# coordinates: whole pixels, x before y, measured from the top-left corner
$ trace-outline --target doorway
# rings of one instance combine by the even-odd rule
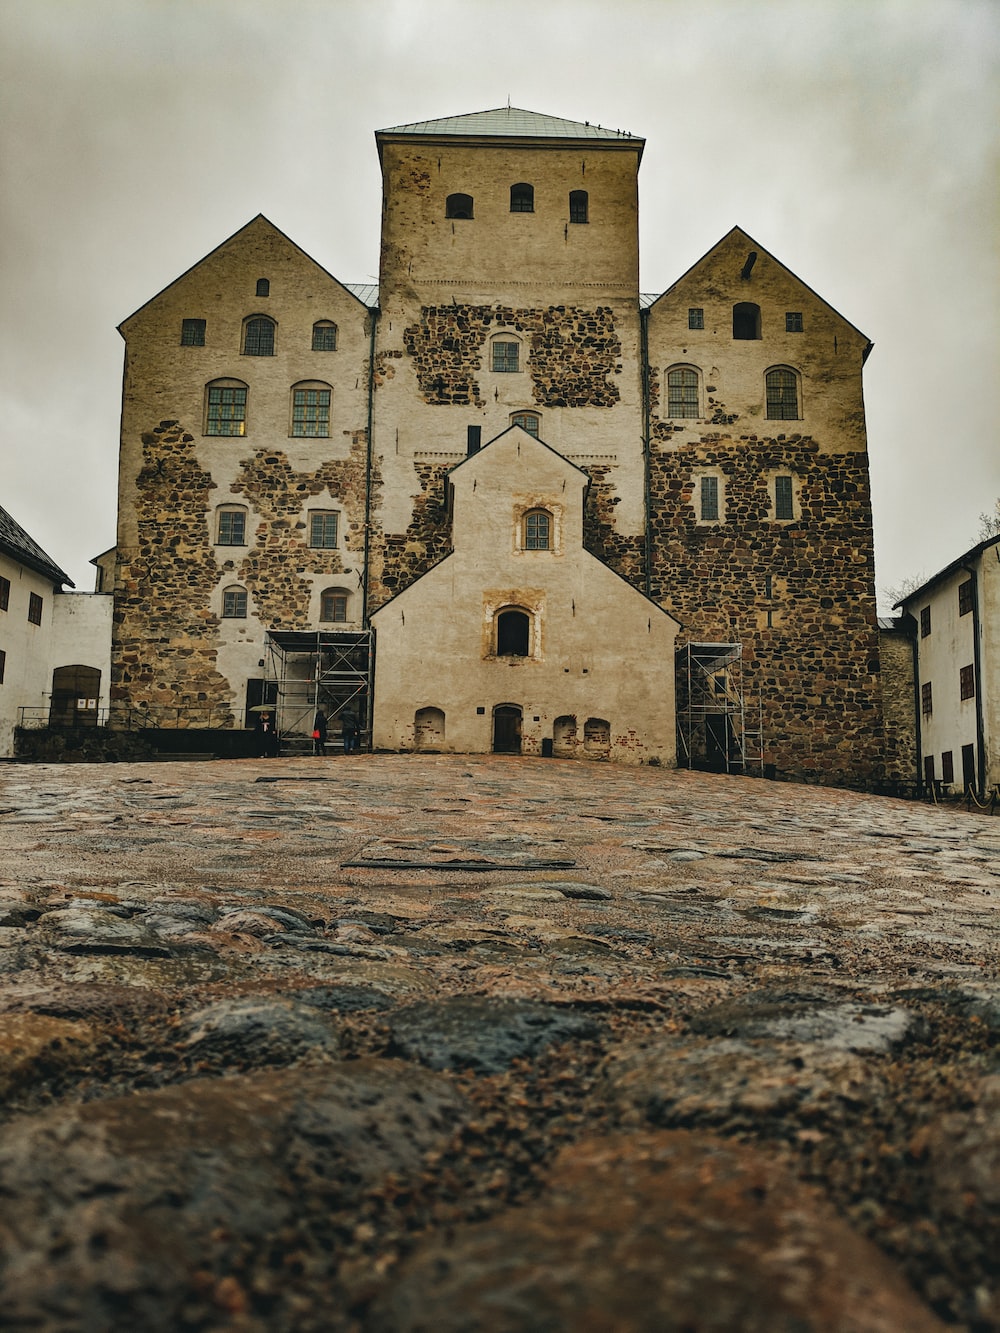
[[[521,754],[522,710],[518,705],[500,705],[494,708],[493,717],[493,753]]]

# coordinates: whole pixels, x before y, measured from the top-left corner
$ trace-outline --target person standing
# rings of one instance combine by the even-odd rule
[[[312,735],[314,743],[314,754],[318,756],[324,756],[328,732],[328,720],[323,710],[318,710],[315,715]]]
[[[274,713],[269,711],[263,711],[258,714],[258,719],[255,727],[257,751],[258,757],[276,757],[278,753],[278,738]]]
[[[356,717],[348,707],[341,714],[341,722],[344,754],[348,754],[357,749],[358,724]]]

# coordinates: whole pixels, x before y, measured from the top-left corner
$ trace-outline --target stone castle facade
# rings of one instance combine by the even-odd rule
[[[126,320],[112,703],[168,725],[244,726],[248,708],[269,696],[269,644],[318,645],[303,672],[320,681],[328,642],[374,643],[374,668],[357,699],[376,746],[591,754],[634,762],[675,762],[677,708],[696,724],[682,732],[681,760],[731,759],[735,747],[788,777],[865,785],[893,773],[883,723],[862,375],[870,340],[738,227],[655,300],[638,292],[638,175],[643,139],[506,107],[377,133],[384,178],[379,287],[345,286],[259,216]],[[675,663],[693,643],[720,647],[700,655],[708,704],[675,697]],[[338,708],[344,700],[303,688],[285,729],[309,729],[309,703]]]

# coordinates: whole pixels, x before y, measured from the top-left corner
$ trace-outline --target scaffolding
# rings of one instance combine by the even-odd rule
[[[678,755],[678,766],[720,772],[764,775],[762,700],[758,699],[755,710],[745,697],[742,665],[742,643],[732,643],[688,643],[678,650],[676,660]]]
[[[337,720],[348,708],[355,715],[360,736],[370,745],[370,715],[374,668],[374,633],[371,629],[360,631],[270,631],[266,637],[264,667],[264,701],[275,706],[277,730],[284,737],[311,737],[316,712],[321,710],[326,714],[331,731],[337,726]]]

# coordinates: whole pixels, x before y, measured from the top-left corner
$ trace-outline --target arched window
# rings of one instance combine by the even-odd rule
[[[211,436],[245,436],[246,430],[248,388],[245,383],[232,379],[220,379],[206,385],[205,434]]]
[[[462,193],[453,193],[448,196],[446,202],[446,218],[459,219],[473,219],[473,196]]]
[[[570,191],[569,198],[569,222],[574,223],[588,223],[589,196],[587,191],[582,190]]]
[[[232,585],[224,589],[222,614],[223,618],[235,618],[242,619],[247,617],[247,590],[239,585]]]
[[[321,593],[320,604],[320,622],[344,623],[348,621],[349,592],[343,588],[328,588]]]
[[[523,517],[522,524],[523,550],[552,550],[553,529],[552,516],[546,509],[536,509],[527,512]]]
[[[738,340],[757,340],[761,338],[761,326],[760,307],[753,303],[744,302],[733,305],[733,339]]]
[[[786,367],[774,367],[765,373],[766,393],[766,418],[774,420],[794,420],[799,418],[798,387],[798,377],[795,371]]]
[[[540,424],[540,417],[538,413],[529,411],[511,413],[510,419],[511,425],[520,427],[535,438],[539,438]]]
[[[313,438],[330,437],[330,420],[331,390],[330,386],[321,382],[304,382],[292,387],[290,436],[295,437]]]
[[[492,370],[497,373],[516,373],[521,369],[520,358],[520,342],[509,333],[495,337],[491,345],[491,362]]]
[[[332,321],[324,320],[314,323],[312,331],[312,342],[311,346],[313,351],[331,351],[336,350],[337,342],[337,327]]]
[[[445,714],[443,710],[433,707],[425,707],[416,711],[414,717],[414,740],[415,750],[436,750],[445,740]]]
[[[274,356],[275,332],[275,322],[266,316],[254,316],[247,319],[244,324],[244,331],[243,354],[249,356]]]
[[[496,620],[496,656],[529,657],[530,639],[530,617],[525,611],[517,608],[506,608],[498,613]]]
[[[217,544],[225,546],[246,546],[247,511],[245,507],[239,506],[227,505],[218,507],[217,514]]]
[[[534,211],[534,191],[532,185],[524,182],[512,185],[510,191],[510,212],[518,212],[529,213]]]
[[[265,278],[259,278],[256,283],[256,295],[260,297],[265,297],[269,296],[269,280]]]
[[[667,371],[667,416],[671,418],[696,418],[700,416],[699,395],[699,379],[698,372],[692,368],[683,366],[674,366]]]

